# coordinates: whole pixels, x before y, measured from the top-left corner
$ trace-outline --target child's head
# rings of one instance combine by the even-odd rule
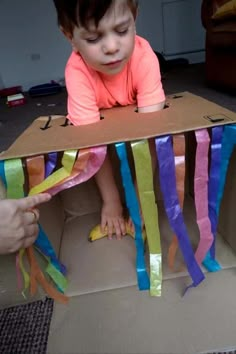
[[[66,37],[70,40],[75,51],[79,52],[87,64],[94,69],[105,74],[112,75],[121,71],[133,52],[135,36],[135,21],[138,7],[137,0],[54,0],[58,16],[58,22]]]

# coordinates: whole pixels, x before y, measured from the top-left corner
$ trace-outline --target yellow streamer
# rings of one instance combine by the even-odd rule
[[[24,281],[24,289],[22,293],[22,294],[25,298],[24,292],[29,288],[30,282],[30,277],[29,275],[25,269],[23,261],[23,258],[25,253],[25,249],[20,249],[19,252],[19,261],[20,269],[22,273]]]
[[[144,139],[143,141],[137,142],[131,144],[134,158],[137,181],[141,205],[147,236],[150,254],[150,292],[151,296],[161,296],[162,280],[162,266],[161,247],[159,226],[158,219],[157,206],[155,202],[155,197],[153,183],[153,176],[152,165],[148,141]]]
[[[64,179],[70,175],[74,165],[77,154],[77,150],[70,150],[64,152],[62,160],[62,167],[49,176],[41,183],[30,190],[29,195],[33,195],[44,192],[49,189],[51,188]]]

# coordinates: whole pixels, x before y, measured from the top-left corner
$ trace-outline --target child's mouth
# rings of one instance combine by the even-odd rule
[[[116,61],[110,62],[106,64],[105,65],[105,66],[113,68],[120,66],[120,65],[122,61],[123,60],[120,60]]]

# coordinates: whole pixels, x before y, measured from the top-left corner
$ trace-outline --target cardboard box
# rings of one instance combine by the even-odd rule
[[[186,222],[194,249],[198,243],[199,233],[196,222],[193,202],[190,194],[192,181],[194,153],[195,149],[191,134],[194,130],[235,123],[236,119],[236,114],[222,107],[197,96],[186,92],[170,96],[167,100],[168,107],[160,112],[145,114],[137,114],[134,107],[115,108],[101,112],[106,119],[89,126],[73,127],[65,124],[65,117],[39,117],[13,144],[9,149],[1,154],[1,159],[19,158],[44,154],[54,151],[60,151],[97,146],[123,141],[132,141],[170,134],[186,133],[187,151],[186,159],[187,169],[187,185],[184,212]],[[137,284],[135,265],[136,250],[133,239],[127,236],[123,238],[121,242],[109,242],[105,239],[92,243],[88,243],[88,234],[92,227],[99,223],[101,201],[94,180],[90,180],[70,189],[65,190],[54,196],[48,204],[41,207],[41,222],[60,259],[68,268],[69,287],[66,293],[70,296],[93,293],[116,288],[124,288],[128,286]],[[220,218],[219,232],[217,240],[217,259],[225,270],[236,266],[236,246],[233,240],[234,224],[233,208],[236,190],[232,186],[236,167],[232,166],[234,173],[228,176],[226,192],[223,203],[224,209]],[[14,263],[13,257],[2,257],[0,270],[1,288],[0,306],[3,307],[30,300],[21,299],[16,287]],[[158,207],[161,235],[162,235],[163,275],[164,279],[172,279],[181,278],[188,275],[185,269],[180,272],[171,271],[167,265],[167,251],[173,234],[169,226],[161,200],[158,200]],[[215,289],[200,284],[198,290],[202,296],[210,296]],[[184,287],[190,283],[189,279],[176,294],[176,298],[181,297]],[[177,254],[177,268],[183,264],[182,255]],[[115,166],[115,173],[119,175],[119,166]],[[169,312],[169,321],[173,321]],[[191,293],[187,302],[191,301]],[[158,194],[158,186],[155,193]]]

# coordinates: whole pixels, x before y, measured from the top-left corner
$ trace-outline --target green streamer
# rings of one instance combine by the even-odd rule
[[[10,160],[6,160],[4,164],[5,175],[6,179],[7,187],[7,198],[12,199],[18,199],[24,197],[24,182],[25,180],[23,168],[21,159],[12,159]]]

